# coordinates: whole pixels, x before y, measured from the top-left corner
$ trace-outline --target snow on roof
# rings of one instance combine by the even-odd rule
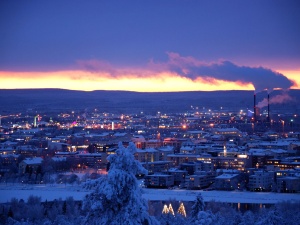
[[[0,144],[1,145],[17,145],[18,143],[19,142],[6,141]]]
[[[116,137],[122,137],[126,136],[127,133],[122,132],[124,133],[117,132],[113,135]]]
[[[103,133],[98,136],[106,137],[104,136],[109,136],[109,133],[107,132],[103,132]]]
[[[185,158],[191,157],[189,158],[193,157],[197,157],[195,158],[201,157],[201,155],[189,154],[169,154],[166,156],[170,157]]]
[[[300,178],[299,177],[285,176],[284,177],[280,177],[276,179],[283,180],[299,180]]]
[[[155,161],[153,162],[143,162],[141,163],[142,165],[147,164],[154,164],[152,165],[159,164],[157,165],[162,164],[167,164],[172,162],[170,161]]]
[[[151,175],[147,175],[149,178],[149,176],[152,177],[170,177],[174,175],[162,174],[153,174]]]
[[[52,160],[56,162],[66,161],[67,158],[65,157],[52,157]]]
[[[159,152],[153,148],[147,148],[145,149],[137,149],[137,152],[140,153],[144,153],[144,152],[148,153],[152,153]]]
[[[188,172],[185,170],[181,170],[177,168],[173,168],[175,167],[171,168],[167,171],[170,172]]]
[[[251,154],[266,154],[267,152],[267,150],[265,149],[250,149],[248,152]]]
[[[0,146],[0,150],[7,151],[11,151],[16,150],[11,146]]]
[[[157,143],[162,142],[160,140],[156,139],[151,139],[146,142],[153,143]]]
[[[192,151],[194,150],[194,147],[188,146],[183,146],[179,149],[181,150]]]
[[[167,152],[172,151],[175,149],[171,146],[164,146],[166,147],[161,147],[156,150],[161,151],[166,151]]]
[[[283,153],[287,153],[287,151],[282,149],[271,149],[268,151],[275,153],[282,154]]]
[[[236,128],[216,128],[216,131],[221,132],[241,132]]]
[[[221,174],[221,175],[216,177],[216,179],[231,179],[239,175],[240,174],[232,174],[225,173]]]
[[[89,153],[81,152],[77,155],[80,156],[103,156],[104,153]]]
[[[221,171],[224,175],[224,173],[229,174],[237,174],[241,172],[235,169],[217,169],[216,171],[217,173],[221,173]]]
[[[191,131],[187,131],[187,133],[192,134],[202,134],[207,132],[201,130],[200,131],[196,130],[195,130]]]
[[[21,155],[11,154],[4,154],[6,155],[1,154],[0,155],[2,158],[6,158],[11,157],[17,158]]]
[[[141,135],[136,135],[132,137],[132,141],[135,142],[145,142],[145,138]]]
[[[23,162],[29,165],[32,165],[41,164],[43,160],[41,157],[36,157],[34,158],[27,158],[23,160]]]

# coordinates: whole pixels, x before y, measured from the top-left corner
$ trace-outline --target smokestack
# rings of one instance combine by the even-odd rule
[[[254,122],[256,122],[256,93],[254,93],[254,112],[253,119],[254,117]]]
[[[269,92],[268,94],[268,117],[267,122],[270,123],[270,101]]]

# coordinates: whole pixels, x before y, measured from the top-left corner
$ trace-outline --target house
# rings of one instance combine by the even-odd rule
[[[41,167],[41,166],[43,159],[40,157],[36,157],[34,158],[27,158],[23,160],[23,161],[19,163],[19,173],[36,173]]]

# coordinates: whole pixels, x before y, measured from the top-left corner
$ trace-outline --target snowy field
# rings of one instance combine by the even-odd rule
[[[260,192],[247,192],[227,191],[197,191],[185,190],[149,189],[143,188],[143,197],[148,200],[165,200],[174,199],[180,201],[194,201],[198,192],[202,192],[201,193],[205,201],[215,201],[233,203],[244,203],[271,204],[283,201],[300,201],[300,194],[296,194]],[[90,192],[81,189],[81,187],[76,185],[72,186],[62,184],[62,185],[13,185],[6,185],[0,184],[0,203],[9,202],[13,198],[22,199],[27,200],[30,195],[41,197],[42,201],[46,200],[50,201],[61,198],[63,200],[70,196],[74,198],[74,200],[83,200],[84,196]]]
[[[162,200],[175,199],[179,201],[194,201],[196,197],[197,193],[201,193],[205,202],[212,201],[224,202],[231,203],[244,203],[271,204],[283,201],[300,201],[300,194],[279,193],[263,192],[250,192],[228,191],[207,191],[175,190],[151,189],[143,189],[143,197],[149,200]]]

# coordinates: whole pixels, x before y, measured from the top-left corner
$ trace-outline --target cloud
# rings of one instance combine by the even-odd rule
[[[270,91],[274,89],[288,89],[294,85],[294,81],[290,80],[282,74],[267,68],[261,67],[240,66],[226,60],[209,63],[204,62],[190,56],[184,57],[177,53],[171,52],[167,52],[168,60],[165,62],[154,62],[152,59],[145,68],[135,67],[120,68],[110,64],[109,62],[101,60],[78,60],[77,63],[80,69],[90,72],[90,78],[96,79],[100,76],[108,78],[120,79],[127,78],[148,78],[165,79],[157,75],[166,72],[171,75],[177,75],[194,81],[201,80],[206,83],[215,85],[219,81],[235,82],[241,86],[247,86],[248,84],[252,84],[256,92],[258,92],[266,89]]]
[[[239,66],[229,61],[218,61],[209,63],[201,61],[193,57],[182,57],[177,53],[169,52],[167,60],[159,62],[150,61],[146,66],[118,66],[106,61],[94,59],[90,60],[77,60],[71,69],[56,71],[11,72],[7,71],[0,71],[1,87],[6,88],[7,84],[13,88],[18,83],[20,88],[32,85],[32,82],[36,82],[36,86],[38,86],[38,82],[43,85],[57,87],[64,80],[64,84],[70,86],[69,89],[73,88],[86,90],[97,89],[108,89],[148,91],[176,91],[201,90],[205,91],[222,90],[253,90],[260,91],[266,89],[272,90],[276,88],[285,89],[289,89],[294,83],[282,74],[262,67]],[[118,88],[115,83],[118,83]]]
[[[272,104],[280,104],[292,101],[294,101],[294,99],[285,92],[284,93],[273,96],[269,99],[269,103]],[[268,104],[268,99],[266,98],[265,97],[262,101],[257,104],[257,107],[260,108],[266,107]]]
[[[267,68],[261,67],[256,67],[240,66],[233,63],[229,61],[223,61],[210,63],[206,63],[198,60],[192,57],[183,57],[176,53],[171,52],[167,53],[169,60],[165,63],[154,63],[152,60],[149,64],[151,68],[165,69],[194,80],[200,77],[208,81],[216,79],[219,80],[235,82],[239,82],[243,84],[252,83],[256,91],[261,91],[266,89],[271,90],[278,88],[283,89],[288,89],[295,84],[290,80],[282,74]]]
[[[92,59],[90,60],[77,60],[76,63],[79,67],[80,70],[88,71],[93,73],[102,72],[104,71],[110,73],[110,74],[114,74],[115,72],[115,70],[113,66],[107,61],[101,60]]]

